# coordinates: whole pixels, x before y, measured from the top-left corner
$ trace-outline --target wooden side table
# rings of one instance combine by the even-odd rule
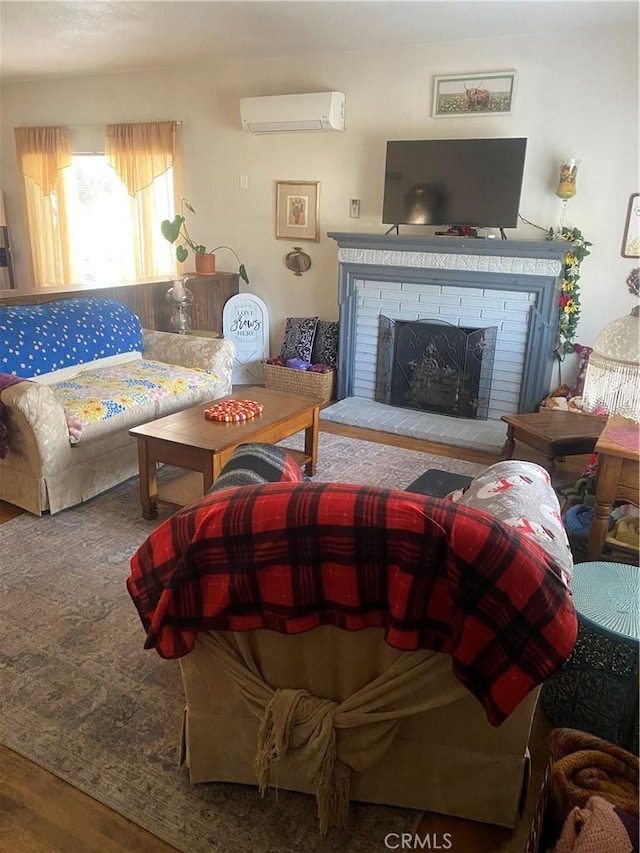
[[[595,450],[598,454],[598,474],[594,514],[588,535],[587,558],[593,561],[600,556],[606,538],[610,514],[615,500],[624,500],[640,507],[639,495],[640,459],[639,443],[640,439],[640,425],[619,416],[613,416],[607,421],[606,426],[596,444]]]
[[[511,459],[516,441],[520,441],[544,454],[547,460],[546,467],[550,474],[554,473],[555,459],[559,457],[592,453],[599,437],[607,422],[602,418],[580,413],[548,410],[544,412],[510,415],[501,418],[507,425],[507,438],[502,453],[503,459]]]
[[[592,734],[633,751],[637,750],[638,736],[638,679],[640,624],[640,571],[636,566],[606,562],[584,562],[576,565],[571,587],[578,616],[579,630],[575,647],[562,668],[544,683],[541,694],[541,704],[550,721],[557,727],[575,728]]]

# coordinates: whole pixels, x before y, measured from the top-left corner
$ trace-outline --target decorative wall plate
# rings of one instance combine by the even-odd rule
[[[293,251],[288,253],[285,258],[285,264],[295,275],[299,276],[310,268],[311,264],[311,257],[300,248],[302,247],[294,247]]]

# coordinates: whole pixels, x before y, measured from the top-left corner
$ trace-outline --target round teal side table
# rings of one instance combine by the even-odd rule
[[[603,562],[588,562],[575,565],[571,587],[579,622],[578,638],[572,653],[560,671],[545,682],[541,692],[541,704],[550,721],[557,727],[569,727],[588,732],[637,753],[638,749],[638,679],[640,620],[640,568],[632,565]]]

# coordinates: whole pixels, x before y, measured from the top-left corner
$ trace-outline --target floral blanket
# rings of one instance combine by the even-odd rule
[[[165,397],[191,392],[197,392],[220,380],[217,375],[201,369],[189,368],[141,359],[121,365],[90,370],[73,378],[49,386],[63,407],[69,431],[70,444],[77,444],[87,428],[121,415],[129,410],[150,404]]]

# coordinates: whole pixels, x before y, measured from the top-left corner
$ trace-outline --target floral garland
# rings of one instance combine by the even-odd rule
[[[549,239],[563,239],[572,244],[564,259],[561,277],[561,293],[559,301],[560,319],[559,323],[557,351],[559,355],[564,355],[574,352],[573,346],[580,315],[580,291],[578,283],[580,275],[580,265],[583,259],[590,254],[588,247],[592,246],[577,228],[569,228],[563,227],[559,232],[555,232],[550,228]]]

